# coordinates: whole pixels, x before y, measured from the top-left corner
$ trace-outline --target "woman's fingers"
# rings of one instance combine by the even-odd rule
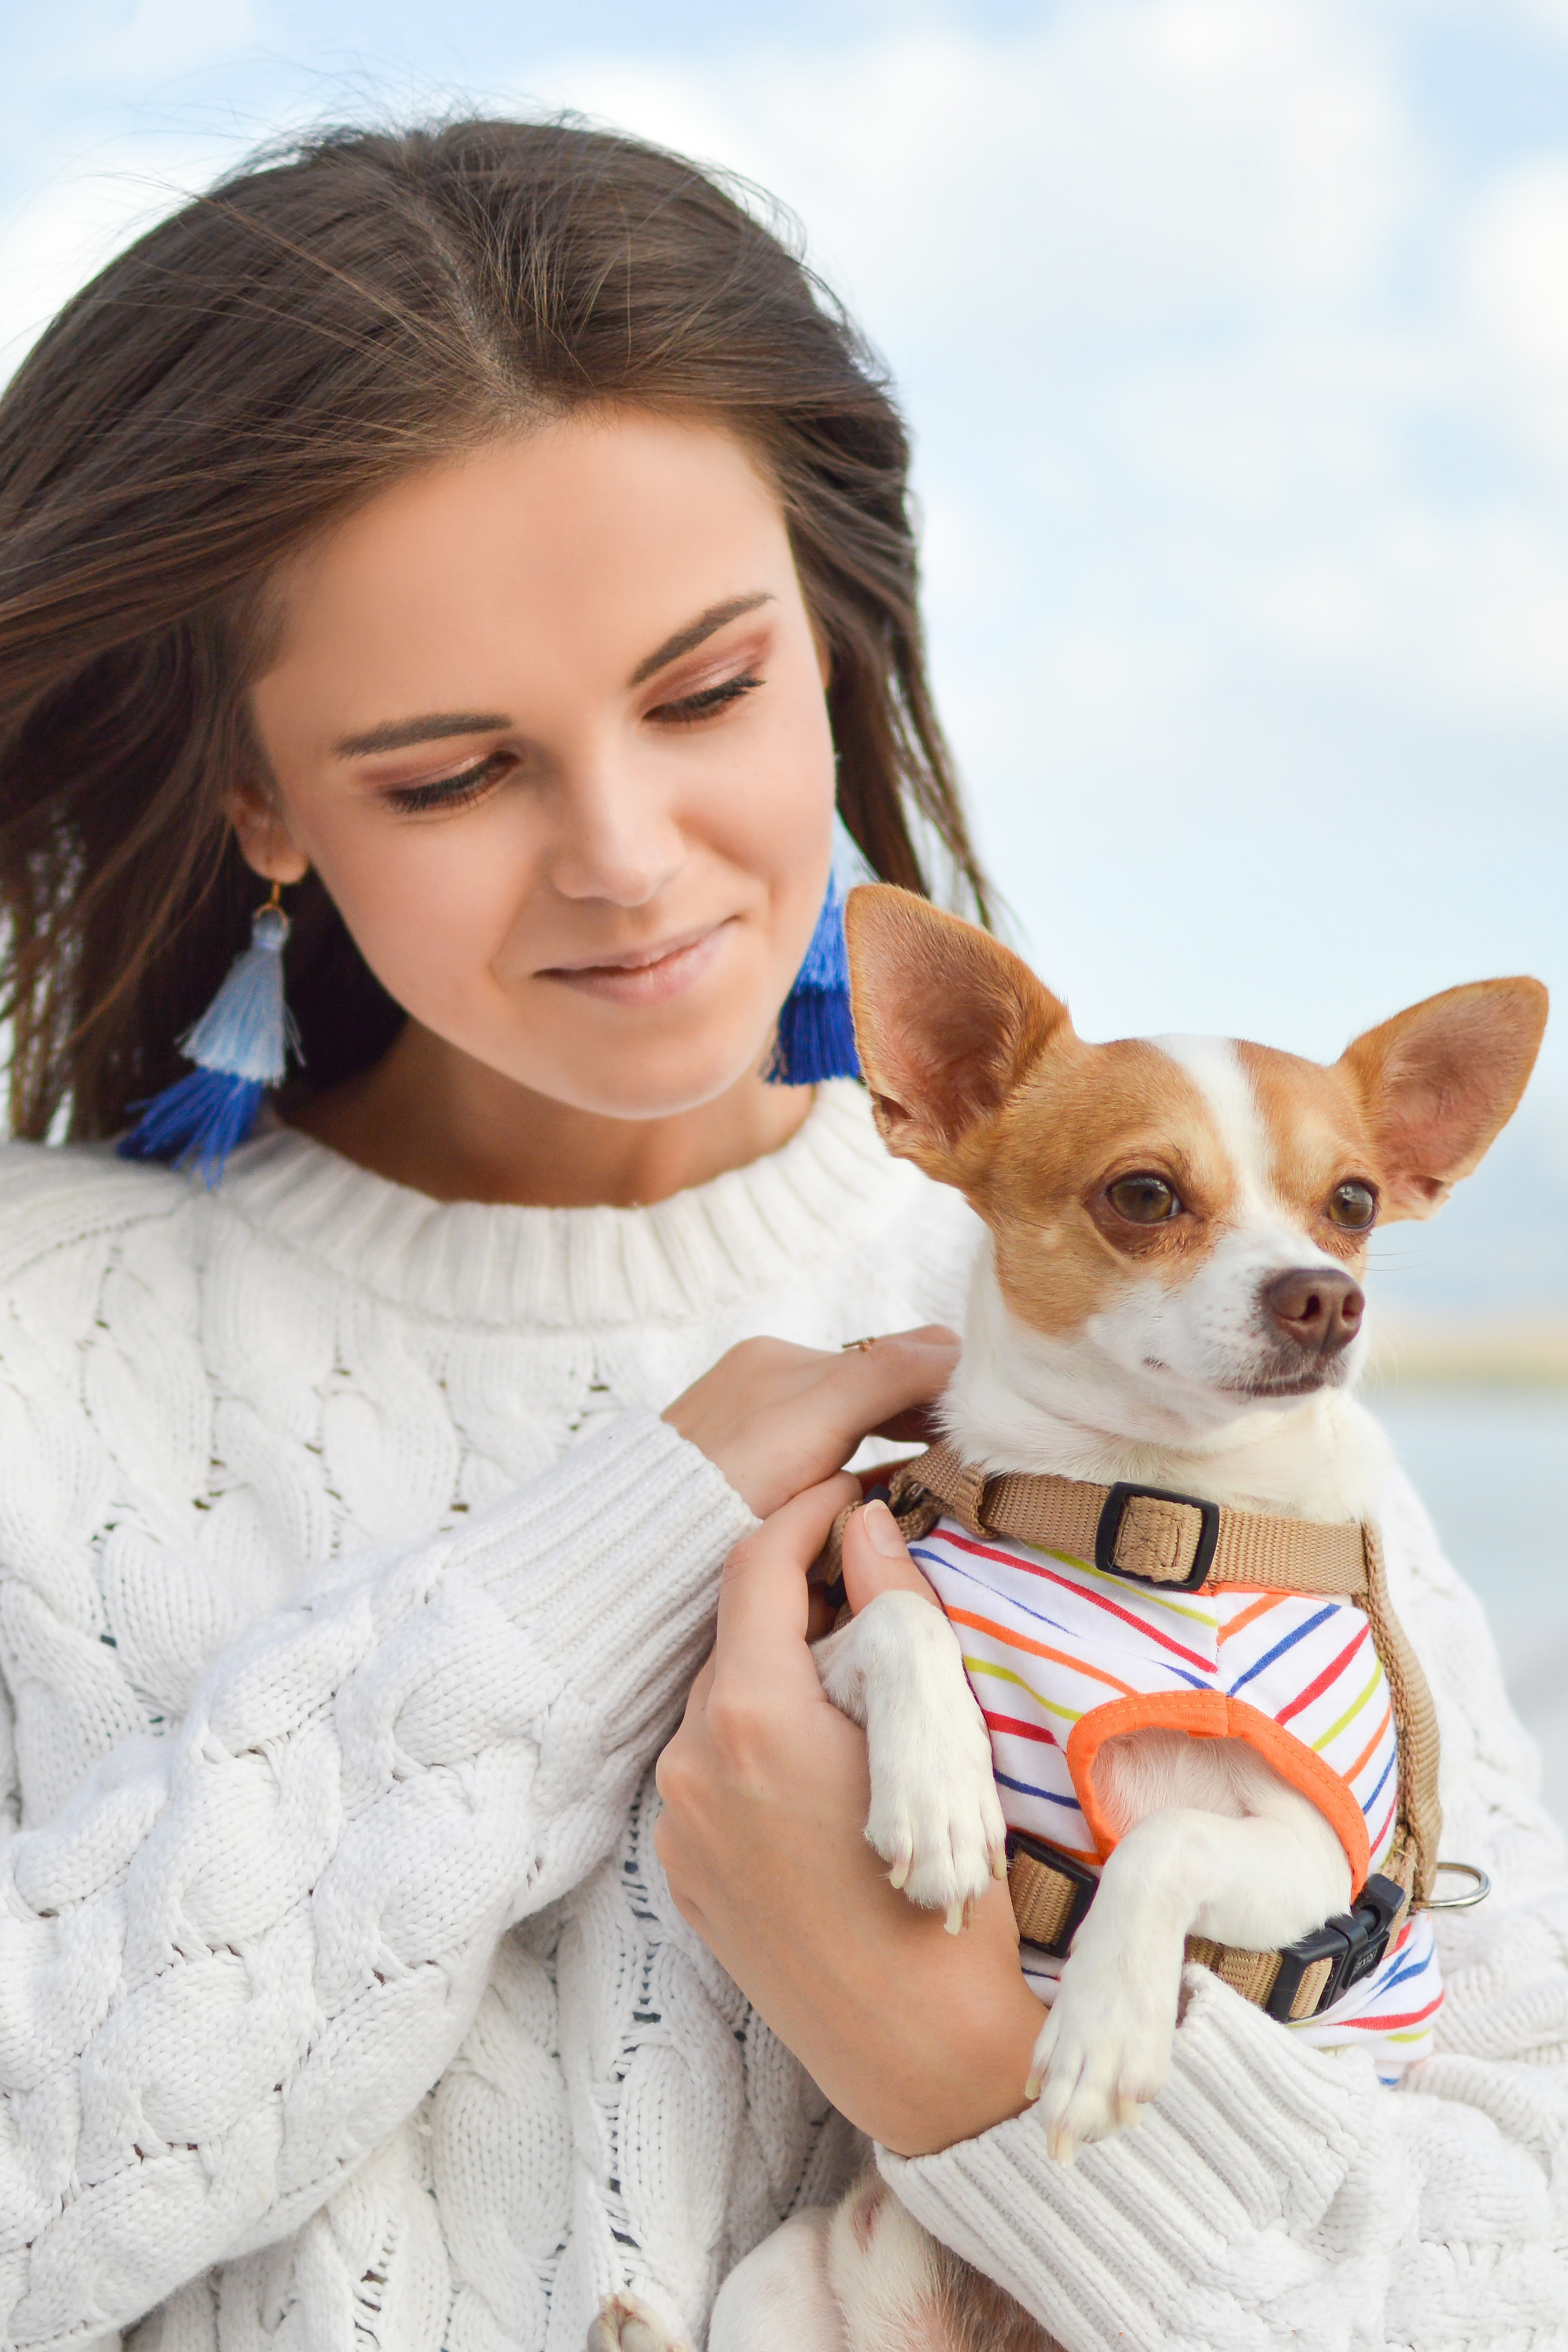
[[[842,1389],[854,1399],[852,1416],[861,1436],[877,1430],[904,1415],[931,1405],[944,1391],[957,1364],[961,1345],[955,1333],[938,1325],[909,1332],[886,1335],[868,1345],[845,1351],[840,1357]]]
[[[842,1472],[800,1493],[774,1513],[729,1556],[721,1586],[714,1663],[716,1677],[764,1689],[795,1672],[816,1679],[805,1644],[809,1607],[806,1576],[839,1513],[860,1497],[858,1481]]]
[[[846,1526],[843,1540],[843,1579],[850,1609],[858,1614],[883,1591],[907,1590],[940,1607],[936,1595],[909,1551],[891,1511],[879,1500],[873,1500],[852,1515]]]
[[[820,1707],[857,1743],[860,1736],[828,1706],[807,1644],[808,1571],[838,1514],[859,1499],[858,1481],[843,1472],[792,1498],[730,1555],[721,1581],[715,1649],[695,1679],[681,1724],[658,1760],[655,1781],[664,1801],[654,1840],[681,1913],[706,1934],[702,1843],[715,1815],[765,1792],[778,1780],[773,1765],[781,1743],[797,1739],[808,1711]]]
[[[945,1327],[932,1326],[877,1339],[847,1350],[813,1350],[767,1338],[742,1342],[668,1408],[663,1417],[712,1460],[758,1516],[765,1518],[793,1496],[819,1483],[847,1460],[868,1433],[931,1404],[946,1387],[958,1359],[958,1340]]]

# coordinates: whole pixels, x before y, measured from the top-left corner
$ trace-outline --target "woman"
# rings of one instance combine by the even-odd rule
[[[1062,2176],[1020,2107],[1036,2026],[1000,1889],[959,1941],[892,1894],[863,1843],[864,1752],[810,1673],[805,1569],[854,1486],[841,1465],[942,1390],[969,1232],[962,1210],[880,1153],[857,1088],[768,1085],[769,1042],[825,903],[834,805],[877,873],[923,888],[922,840],[945,852],[984,907],[922,674],[900,426],[861,349],[776,237],[687,164],[570,128],[465,123],[430,133],[340,135],[244,173],[145,237],[61,314],[0,407],[0,875],[9,922],[15,1144],[4,1160],[0,1611],[10,1835],[0,1921],[0,2327],[28,2347],[132,2334],[139,2347],[580,2347],[605,2296],[626,2290],[695,2343],[722,2273],[787,2210],[837,2191],[858,2126],[917,2213],[1070,2344],[1514,2341],[1568,2308],[1555,2147],[1568,2033],[1568,1915],[1479,1618],[1404,1496],[1389,1526],[1400,1601],[1444,1709],[1456,1848],[1502,1879],[1489,1914],[1448,1937],[1449,2051],[1406,2097],[1310,2053],[1213,1983],[1194,1995],[1160,2116]],[[268,886],[282,895],[302,1073],[215,1183],[103,1148],[184,1068],[177,1046],[219,983]],[[913,1570],[854,1522],[847,1567],[858,1599]],[[654,1846],[650,1767],[696,1675]]]

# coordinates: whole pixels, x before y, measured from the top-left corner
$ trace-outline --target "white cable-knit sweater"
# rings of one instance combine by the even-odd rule
[[[216,1194],[101,1153],[13,1147],[0,1155],[0,1769],[14,1828],[0,1851],[0,2329],[18,2348],[130,2337],[147,2352],[579,2352],[601,2294],[628,2284],[700,2341],[717,2277],[785,2211],[841,2184],[851,2138],[674,1912],[649,1843],[647,1770],[710,1637],[717,1567],[750,1516],[711,1465],[656,1418],[660,1407],[737,1338],[763,1329],[820,1344],[956,1311],[968,1213],[880,1150],[857,1089],[837,1086],[783,1152],[649,1212],[433,1205],[282,1131],[241,1152]],[[1446,1929],[1442,2053],[1400,2095],[1379,2090],[1365,2062],[1317,2055],[1206,1978],[1191,1995],[1171,2085],[1143,2128],[1056,2169],[1027,2116],[933,2158],[882,2162],[912,2210],[1030,2304],[1074,2352],[1119,2347],[1545,2346],[1568,2333],[1568,1896],[1479,1614],[1402,1489],[1387,1528],[1395,1598],[1433,1675],[1445,1738],[1446,1849],[1493,1870],[1492,1903]]]

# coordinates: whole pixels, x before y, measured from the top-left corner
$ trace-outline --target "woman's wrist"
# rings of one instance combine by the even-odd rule
[[[891,1919],[885,1949],[858,1956],[858,1997],[846,2013],[841,2035],[816,2038],[834,2078],[825,2082],[809,2057],[805,2058],[821,2086],[861,2130],[896,2155],[910,2158],[931,2155],[971,2139],[1023,2112],[1033,2053],[1046,2013],[1021,1974],[1007,1890],[998,1886],[961,1937],[950,1937],[937,1914]],[[872,1969],[886,1969],[889,1981],[864,1992]]]
[[[677,1778],[661,1763],[660,1781],[675,1797],[660,1825],[659,1845],[680,1905],[759,2012],[837,2108],[870,2137],[903,2156],[927,2155],[980,2133],[1022,2110],[1034,2046],[1046,2015],[1021,1974],[1010,1901],[1005,1885],[994,1887],[962,1936],[949,1936],[941,1914],[918,1909],[895,1889],[861,1833],[864,1747],[858,1731],[823,1702],[823,1721],[801,1728],[818,1765],[794,1790],[740,1764],[723,1823],[694,1829]],[[698,1870],[704,1875],[700,1904],[692,1899]],[[835,1790],[829,1808],[820,1802],[825,1783]],[[695,1843],[708,1848],[706,1862],[690,1854]]]

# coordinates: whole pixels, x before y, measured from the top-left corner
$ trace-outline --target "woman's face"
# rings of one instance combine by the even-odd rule
[[[277,788],[277,804],[237,798],[231,813],[257,870],[287,883],[314,866],[373,971],[416,1022],[481,1064],[559,1103],[621,1118],[660,1118],[711,1100],[757,1066],[820,909],[830,861],[834,764],[823,674],[777,498],[741,444],[718,428],[635,413],[582,413],[433,467],[376,497],[286,569],[280,653],[254,689],[254,717]]]

